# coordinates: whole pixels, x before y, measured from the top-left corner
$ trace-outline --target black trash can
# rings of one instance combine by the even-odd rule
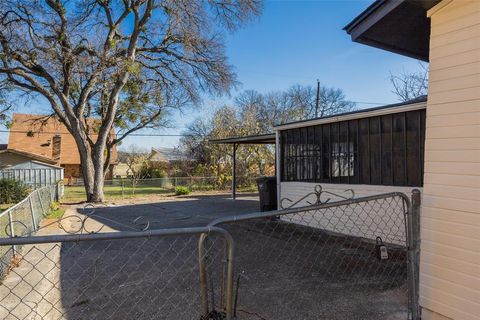
[[[264,212],[265,211],[270,211],[277,210],[277,190],[276,177],[261,177],[256,179],[259,194],[260,202],[260,211]]]

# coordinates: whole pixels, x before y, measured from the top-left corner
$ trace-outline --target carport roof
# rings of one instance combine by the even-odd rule
[[[276,140],[275,134],[263,134],[261,135],[257,135],[238,137],[227,138],[223,139],[219,139],[209,140],[210,143],[215,144],[275,144],[275,138]]]

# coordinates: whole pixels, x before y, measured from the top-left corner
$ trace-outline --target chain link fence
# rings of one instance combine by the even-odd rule
[[[355,199],[341,196],[339,201],[332,201],[333,194],[326,196],[321,188],[297,201],[283,200],[289,206],[284,210],[235,216],[218,219],[209,225],[223,227],[231,233],[236,245],[235,266],[235,279],[237,283],[234,312],[238,319],[418,319],[417,292],[417,263],[412,245],[418,237],[418,231],[414,228],[411,215],[415,212],[411,207],[409,198],[401,193],[394,193]],[[310,197],[308,208],[295,206]]]
[[[0,262],[3,273],[0,285],[0,314],[5,319],[196,319],[204,320],[289,319],[418,319],[418,221],[419,193],[414,193],[413,205],[402,192],[358,198],[351,196],[329,194],[319,188],[297,201],[282,199],[283,210],[228,216],[215,220],[205,227],[147,230],[149,224],[122,225],[96,215],[86,207],[82,218],[75,216],[62,218],[58,223],[64,225],[59,229],[72,234],[44,235],[49,230],[47,225],[37,230],[36,236],[18,234],[15,238],[0,238],[0,248],[6,248],[13,254]],[[109,232],[109,227],[123,231]],[[66,228],[76,224],[78,228]]]
[[[104,194],[107,199],[125,199],[137,197],[145,197],[159,195],[171,195],[176,193],[176,187],[186,187],[190,192],[213,191],[217,191],[222,192],[231,191],[231,177],[226,176],[224,177],[175,177],[147,179],[122,179],[106,180],[104,184]],[[84,187],[82,182],[78,181],[70,183],[66,181],[64,201],[82,201],[86,199]],[[237,185],[240,192],[252,192],[256,191],[256,179],[251,177],[237,177]]]
[[[20,202],[0,213],[0,238],[7,237],[14,237],[30,235],[38,230],[41,221],[49,212],[51,203],[59,198],[60,185],[50,185],[35,190]],[[15,264],[15,255],[20,249],[20,247],[11,245],[13,246],[4,246],[0,247],[0,278],[2,278],[8,271],[12,263]]]
[[[0,314],[3,319],[158,319],[231,319],[231,298],[227,298],[227,292],[213,289],[213,283],[200,282],[199,273],[198,238],[201,233],[209,234],[209,242],[203,245],[203,253],[209,257],[204,267],[208,270],[217,270],[214,263],[221,268],[224,250],[228,251],[233,257],[233,244],[228,233],[218,228],[197,227],[193,228],[111,232],[104,233],[8,238],[0,239],[0,246],[22,246],[15,254],[16,265],[10,265],[7,273],[0,282]],[[205,290],[200,290],[201,284],[205,286]],[[222,304],[225,308],[215,307]],[[208,301],[207,297],[216,297]],[[2,261],[3,266],[9,262]],[[208,295],[200,295],[206,291]]]

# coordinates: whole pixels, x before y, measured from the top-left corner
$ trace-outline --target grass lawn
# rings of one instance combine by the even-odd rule
[[[57,208],[55,209],[50,209],[49,213],[45,216],[45,218],[50,219],[58,219],[62,218],[65,212],[65,209],[63,208]]]
[[[175,195],[175,191],[173,187],[148,186],[142,185],[138,186],[134,189],[130,186],[125,186],[122,192],[122,187],[120,186],[105,185],[104,189],[104,193],[107,200],[122,199],[128,199],[138,197],[142,197],[150,195]],[[81,202],[86,200],[85,190],[83,186],[65,186],[65,194],[61,201],[65,203],[74,202]],[[211,185],[193,185],[192,191],[211,191],[216,189]],[[249,186],[247,187],[239,187],[238,192],[254,192],[257,190],[256,186]],[[227,192],[229,190],[223,190]]]
[[[104,187],[104,192],[106,199],[123,199],[146,196],[146,195],[163,194],[172,194],[174,193],[173,189],[169,188],[160,187],[152,186],[138,186],[134,189],[130,187],[124,187],[122,192],[122,186],[108,186],[108,185]],[[83,186],[65,186],[65,193],[63,198],[63,202],[80,202],[86,200],[85,190]]]

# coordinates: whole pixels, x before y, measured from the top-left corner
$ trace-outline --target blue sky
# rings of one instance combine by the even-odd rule
[[[315,85],[317,78],[325,86],[343,88],[349,100],[361,102],[390,103],[397,102],[388,79],[390,72],[395,73],[418,69],[418,61],[405,57],[352,42],[350,37],[341,29],[374,0],[358,1],[266,1],[262,16],[234,34],[228,34],[226,40],[227,54],[241,84],[237,91],[252,89],[262,92],[283,90],[294,84]],[[231,97],[216,98],[206,97],[202,106],[193,107],[173,116],[174,128],[160,130],[156,133],[176,134],[181,133],[186,124],[199,116],[206,117],[220,106],[229,102]],[[134,144],[147,149],[151,147],[172,147],[178,143],[178,137],[133,137],[125,139],[123,147]],[[6,143],[8,139],[7,134],[0,133],[0,143]],[[375,105],[359,103],[359,108],[372,107]],[[19,107],[18,111],[32,112],[28,110]]]

